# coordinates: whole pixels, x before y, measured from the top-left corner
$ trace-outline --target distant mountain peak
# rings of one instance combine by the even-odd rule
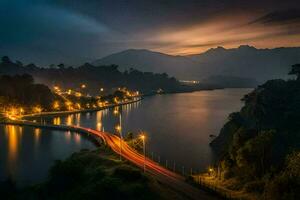
[[[204,52],[204,54],[208,53],[217,52],[221,52],[226,50],[224,47],[220,46],[219,46],[215,48],[211,48]]]
[[[254,46],[246,45],[241,45],[237,48],[240,49],[248,49],[257,50]]]
[[[227,49],[221,46],[209,49],[209,50],[203,53],[185,56],[175,56],[149,50],[145,49],[128,49],[124,51],[113,54],[95,61],[95,66],[117,64],[120,70],[124,70],[132,68],[136,68],[142,71],[149,71],[157,73],[161,73],[166,72],[170,75],[181,79],[192,80],[198,80],[204,77],[208,77],[214,75],[232,76],[236,77],[256,79],[259,83],[269,79],[285,77],[288,72],[291,65],[296,63],[300,63],[300,47],[292,47],[265,49],[259,49],[246,44]]]

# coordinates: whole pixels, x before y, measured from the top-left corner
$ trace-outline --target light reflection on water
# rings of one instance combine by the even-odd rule
[[[217,134],[227,119],[228,114],[239,110],[242,104],[240,99],[252,89],[224,89],[226,90],[205,91],[190,93],[173,94],[148,97],[142,101],[96,112],[76,114],[58,117],[62,124],[74,124],[99,130],[104,130],[113,134],[120,135],[120,129],[123,136],[129,131],[138,134],[142,131],[147,132],[147,152],[149,157],[153,157],[156,161],[160,160],[162,164],[166,164],[166,159],[169,166],[176,165],[180,170],[183,166],[187,169],[193,168],[197,170],[205,170],[212,161],[213,156],[208,143],[211,141],[210,134]],[[49,123],[51,123],[52,118],[44,118]]]
[[[168,163],[168,166],[174,166],[175,162],[177,171],[181,170],[183,165],[188,172],[190,168],[198,170],[205,170],[212,160],[211,150],[208,145],[211,139],[209,137],[210,134],[217,134],[227,119],[228,114],[234,111],[238,111],[242,104],[239,100],[251,89],[227,89],[225,90],[206,91],[190,93],[155,96],[146,98],[142,101],[126,105],[116,109],[108,109],[96,112],[76,114],[58,117],[37,118],[36,121],[41,121],[52,124],[71,124],[78,125],[108,132],[119,135],[115,127],[120,125],[120,114],[122,115],[121,120],[121,130],[123,135],[129,131],[137,134],[141,131],[147,132],[147,155],[162,164]],[[93,148],[94,146],[90,141],[76,133],[36,129],[27,127],[23,128],[16,126],[0,126],[0,180],[10,175],[24,183],[36,182],[46,177],[48,169],[56,159],[64,159],[74,152],[84,148]]]
[[[84,148],[92,149],[96,147],[91,141],[77,133],[48,130],[43,130],[38,128],[24,127],[9,125],[4,126],[0,124],[0,181],[10,177],[17,181],[20,186],[38,182],[45,178],[47,175],[49,167],[58,159],[64,159],[73,153]]]

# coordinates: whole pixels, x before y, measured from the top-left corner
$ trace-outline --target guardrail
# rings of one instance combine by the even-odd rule
[[[246,198],[246,197],[241,195],[234,191],[232,191],[220,186],[218,183],[210,182],[206,180],[205,179],[205,178],[200,175],[195,175],[197,176],[190,176],[190,177],[192,180],[193,185],[207,191],[216,195],[224,199],[235,200],[249,200],[252,198]]]

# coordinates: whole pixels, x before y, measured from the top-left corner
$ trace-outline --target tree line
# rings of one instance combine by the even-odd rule
[[[132,68],[122,72],[119,70],[117,65],[101,66],[95,66],[89,63],[86,63],[78,67],[66,66],[65,64],[61,63],[56,66],[52,65],[46,68],[36,66],[35,64],[24,65],[21,61],[12,62],[7,56],[3,56],[0,65],[0,74],[4,74],[13,75],[26,73],[32,75],[36,80],[49,86],[58,85],[64,88],[78,88],[83,83],[87,84],[86,91],[93,95],[98,94],[100,88],[105,88],[106,93],[120,87],[125,87],[131,90],[138,90],[144,93],[148,93],[155,92],[160,89],[166,92],[171,92],[180,91],[185,89],[174,77],[170,77],[165,73],[142,72]]]
[[[234,187],[249,192],[258,193],[262,198],[275,200],[278,199],[300,199],[300,120],[300,64],[292,65],[292,69],[290,73],[298,77],[294,80],[271,80],[258,87],[250,93],[244,96],[243,100],[245,104],[239,112],[230,114],[228,121],[223,127],[219,135],[211,144],[219,158],[216,165],[221,172],[219,179],[227,180],[234,179],[238,181]]]

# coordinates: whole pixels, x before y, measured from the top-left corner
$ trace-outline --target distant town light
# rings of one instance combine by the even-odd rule
[[[76,92],[75,95],[77,97],[81,97],[83,95],[79,92]]]
[[[53,109],[58,110],[60,107],[58,100],[57,102],[56,100],[53,104]]]
[[[41,113],[42,111],[42,110],[41,106],[36,106],[33,108],[33,112],[36,113]]]

